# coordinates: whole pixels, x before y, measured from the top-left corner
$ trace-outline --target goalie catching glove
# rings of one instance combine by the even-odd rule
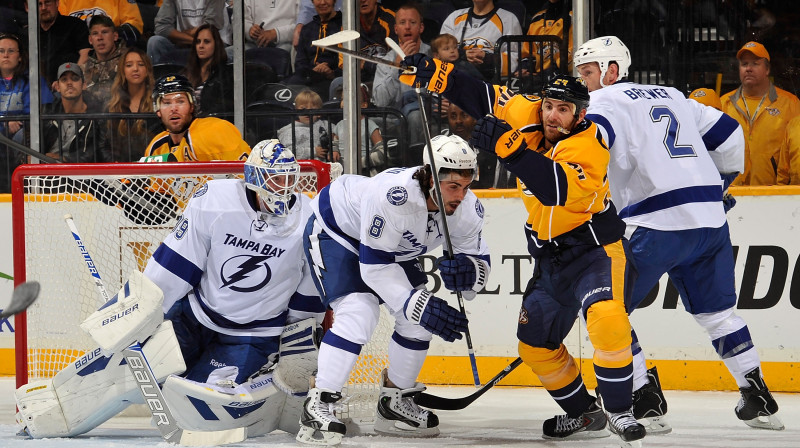
[[[478,121],[473,130],[469,143],[474,147],[481,151],[488,151],[496,154],[503,162],[507,162],[514,157],[522,153],[527,147],[527,143],[522,133],[517,129],[513,129],[509,123],[491,114],[487,114]]]
[[[452,259],[445,257],[441,257],[437,260],[441,277],[446,288],[451,291],[479,291],[484,288],[488,275],[488,266],[486,262],[478,258],[463,254],[457,254]],[[470,299],[475,296],[469,296]]]
[[[443,93],[447,91],[448,85],[448,76],[454,67],[452,64],[437,59],[431,58],[421,53],[408,56],[403,60],[403,64],[408,67],[417,67],[416,73],[410,73],[401,69],[399,79],[401,82],[414,88],[419,87],[426,87],[429,91],[437,93]]]
[[[404,314],[409,321],[419,325],[434,334],[449,342],[462,338],[461,333],[468,330],[468,321],[465,314],[450,306],[443,300],[434,296],[430,291],[419,290],[414,292],[406,302],[404,308]]]

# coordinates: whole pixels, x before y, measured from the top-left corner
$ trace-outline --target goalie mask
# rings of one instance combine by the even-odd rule
[[[446,170],[445,174],[450,171],[457,170],[468,170],[472,173],[465,173],[465,177],[470,177],[474,180],[477,169],[477,157],[475,152],[465,140],[458,136],[454,135],[447,136],[443,135],[438,135],[431,138],[432,151],[434,160],[433,161],[439,176],[439,180],[442,181],[443,170]],[[427,165],[431,164],[428,148],[426,147],[423,152],[423,164]]]
[[[619,79],[626,78],[631,64],[630,51],[622,41],[616,36],[603,36],[587,41],[576,50],[574,54],[574,63],[575,67],[588,63],[597,62],[600,69],[600,80],[601,86],[606,87],[603,81],[611,62],[616,62],[619,68]]]
[[[279,217],[288,217],[290,205],[299,177],[300,167],[291,151],[287,149],[276,139],[260,141],[252,150],[250,155],[244,165],[244,176],[246,187],[257,193],[259,198],[267,208],[264,212]]]

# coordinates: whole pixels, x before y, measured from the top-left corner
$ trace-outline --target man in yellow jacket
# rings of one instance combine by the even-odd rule
[[[770,57],[765,47],[758,42],[748,42],[737,53],[741,84],[739,88],[722,96],[722,111],[736,119],[742,127],[745,135],[745,170],[732,185],[777,185],[777,171],[781,148],[784,143],[785,131],[789,122],[800,113],[800,100],[794,95],[773,85],[769,78],[770,70]]]

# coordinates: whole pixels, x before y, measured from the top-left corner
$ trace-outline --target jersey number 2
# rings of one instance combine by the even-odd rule
[[[650,118],[655,123],[660,122],[666,118],[667,122],[667,128],[663,143],[667,150],[671,158],[690,157],[697,157],[692,145],[680,145],[676,144],[680,128],[680,124],[674,113],[667,106],[652,106],[650,113]]]

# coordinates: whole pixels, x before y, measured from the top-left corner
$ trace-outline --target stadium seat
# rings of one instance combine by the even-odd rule
[[[291,59],[290,53],[280,48],[274,47],[266,47],[264,48],[254,48],[245,51],[245,60],[249,62],[257,62],[269,65],[280,80],[284,79],[290,76],[292,72]]]
[[[285,112],[295,112],[292,104],[283,104],[279,102],[267,101],[259,101],[248,105],[245,112],[245,141],[252,147],[259,142],[265,139],[273,138],[277,138],[277,131],[284,126],[292,122],[295,117]]]
[[[245,98],[247,102],[254,101],[256,100],[255,95],[258,89],[268,84],[274,83],[278,83],[278,77],[272,68],[268,65],[260,62],[250,61],[246,61],[244,70],[245,84]]]

